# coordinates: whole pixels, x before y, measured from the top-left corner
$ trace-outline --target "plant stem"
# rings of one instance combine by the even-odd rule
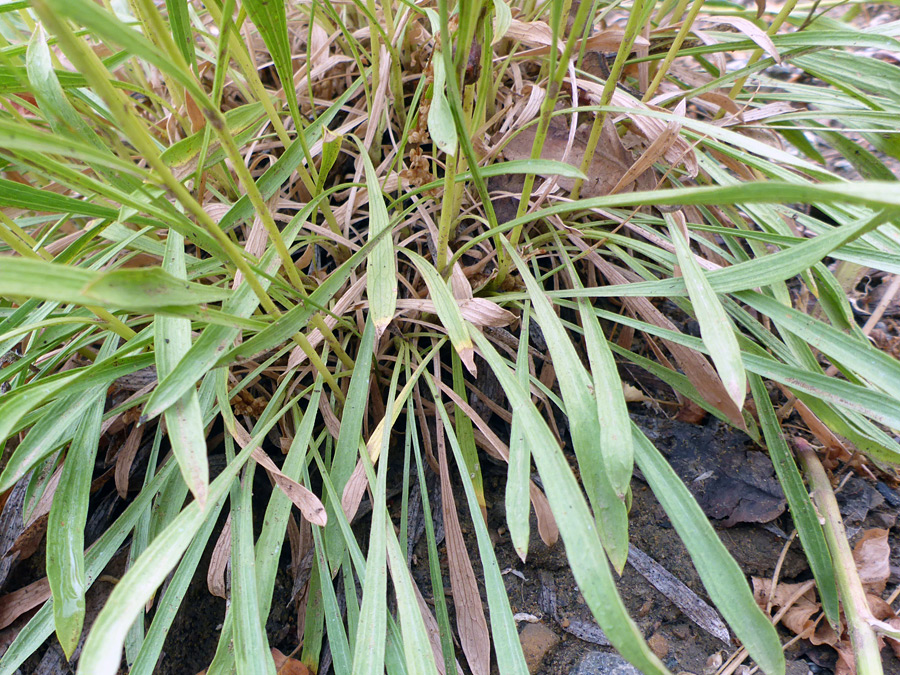
[[[443,274],[446,267],[451,234],[455,213],[453,208],[455,192],[455,182],[457,158],[453,156],[447,156],[446,161],[444,180],[444,186],[442,198],[442,205],[439,223],[437,247],[437,257],[435,266],[439,273]]]
[[[271,314],[277,317],[280,313],[263,288],[256,275],[244,259],[243,254],[164,163],[151,135],[132,111],[125,95],[111,85],[112,77],[98,57],[83,40],[76,37],[65,21],[51,10],[43,0],[35,0],[32,6],[43,22],[57,37],[60,46],[105,102],[124,133],[155,172],[161,182],[207,231],[225,251],[231,261],[244,275],[263,307]],[[207,108],[208,112],[216,119],[210,122],[220,137],[230,136],[222,114]]]
[[[773,20],[766,32],[767,35],[772,36],[776,34],[785,20],[789,17],[797,3],[797,0],[788,0]],[[743,90],[744,85],[748,76],[744,76],[736,80],[728,95],[730,99],[735,99]],[[764,52],[762,49],[756,49],[750,56],[745,67],[749,67],[757,62]],[[720,109],[716,117],[717,120],[724,115],[724,109]]]
[[[608,106],[619,78],[624,68],[625,62],[643,25],[644,5],[643,0],[635,0],[626,26],[624,35],[616,57],[602,91],[599,107]],[[589,169],[600,138],[602,129],[606,118],[606,111],[600,111],[595,117],[580,169],[584,174]],[[577,180],[574,185],[571,194],[573,201],[578,199],[582,185],[582,180]]]
[[[670,48],[663,61],[658,67],[653,80],[647,89],[642,99],[643,103],[650,100],[667,72],[672,63],[678,56],[685,39],[691,31],[696,18],[704,4],[704,0],[694,0],[687,18],[683,22]]]
[[[796,447],[812,490],[812,497],[824,521],[823,526],[827,544],[835,561],[834,569],[856,661],[857,671],[860,675],[883,675],[883,668],[876,634],[868,620],[871,614],[844,527],[839,508],[831,483],[813,448],[801,439],[794,439]]]

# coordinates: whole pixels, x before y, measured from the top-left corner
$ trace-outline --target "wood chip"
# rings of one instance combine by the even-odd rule
[[[612,646],[602,629],[596,623],[577,620],[567,620],[560,623],[560,626],[567,632],[584,641],[603,646]]]
[[[730,635],[727,627],[718,612],[697,596],[694,592],[656,561],[632,544],[629,550],[627,562],[685,614],[689,618],[706,631],[727,645],[731,645]]]

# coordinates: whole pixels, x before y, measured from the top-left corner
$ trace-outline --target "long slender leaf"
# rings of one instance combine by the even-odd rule
[[[460,358],[471,373],[475,374],[474,349],[457,302],[454,298],[447,284],[440,276],[436,269],[422,257],[407,249],[402,252],[411,259],[424,279],[438,315],[447,331],[451,341]]]
[[[767,675],[783,675],[785,671],[785,659],[776,630],[757,605],[741,570],[722,543],[693,497],[664,458],[637,427],[632,426],[635,445],[635,460],[688,550],[696,568],[711,598],[752,657]]]
[[[53,614],[57,637],[69,659],[80,641],[84,620],[86,583],[84,565],[84,530],[88,514],[91,478],[99,442],[104,401],[98,396],[91,401],[78,424],[74,439],[67,454],[60,480],[51,506],[47,527],[47,575],[53,599]],[[109,354],[114,343],[109,339],[103,349]]]
[[[208,491],[209,471],[206,455],[206,436],[196,391],[191,389],[165,411],[166,426],[172,447],[185,481],[201,507],[205,506]],[[156,367],[158,380],[163,379],[173,370],[179,359],[187,353],[191,345],[190,320],[158,316],[155,320]],[[183,238],[177,233],[170,231],[167,238],[164,264],[164,268],[176,278],[186,278]]]
[[[608,555],[615,568],[621,571],[626,563],[628,548],[627,512],[624,501],[628,479],[624,479],[621,470],[611,474],[602,456],[595,451],[594,443],[601,435],[596,401],[588,375],[578,356],[570,339],[540,287],[516,252],[508,245],[507,251],[522,277],[528,289],[536,317],[544,333],[553,360],[570,424],[574,449],[578,460],[580,473],[595,513],[596,525]],[[619,482],[613,486],[613,477]]]
[[[0,294],[17,295],[87,305],[96,305],[114,308],[124,308],[134,311],[150,311],[167,306],[192,305],[223,300],[230,295],[229,291],[178,279],[157,268],[122,270],[103,273],[32,259],[11,258],[5,261],[0,270]]]
[[[761,424],[775,469],[789,505],[792,517],[816,580],[819,593],[827,618],[832,625],[837,625],[839,618],[838,596],[832,559],[815,509],[803,484],[802,478],[781,431],[767,391],[761,379],[755,375],[750,375],[750,385],[760,418]]]
[[[369,241],[377,241],[367,262],[367,294],[375,325],[376,339],[380,338],[393,318],[396,310],[397,292],[397,265],[393,241],[390,234],[390,222],[377,174],[366,149],[361,142],[357,139],[361,159],[364,165],[370,208]]]
[[[521,414],[524,431],[534,439],[532,447],[536,464],[547,492],[547,496],[568,550],[579,553],[569,558],[575,580],[593,614],[609,639],[622,655],[647,674],[664,674],[669,672],[647,645],[623,604],[618,594],[598,536],[594,520],[583,498],[577,482],[558,445],[531,401],[529,392],[523,389],[490,343],[474,329],[470,328],[472,339],[500,381],[515,413]]]
[[[711,357],[726,390],[738,409],[742,408],[746,393],[746,375],[741,359],[740,350],[733,326],[710,284],[692,254],[679,225],[675,224],[674,217],[666,213],[670,234],[673,240],[688,294],[693,304],[700,327],[702,339],[708,347]]]

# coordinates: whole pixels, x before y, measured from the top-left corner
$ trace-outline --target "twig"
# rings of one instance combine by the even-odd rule
[[[900,275],[893,275],[890,284],[872,313],[862,328],[862,332],[867,335],[882,317],[887,308],[893,300],[900,289]]]
[[[819,459],[811,445],[798,436],[793,440],[812,490],[812,497],[823,519],[825,537],[835,563],[835,575],[841,597],[859,675],[881,675],[883,671],[877,637],[870,620],[873,619],[845,531],[837,501],[830,481]]]

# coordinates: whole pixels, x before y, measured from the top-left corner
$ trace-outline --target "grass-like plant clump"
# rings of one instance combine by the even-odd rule
[[[696,0],[586,0],[208,1],[5,0],[0,6],[0,436],[3,449],[0,492],[20,490],[25,520],[46,516],[46,591],[0,661],[0,674],[11,674],[54,635],[82,675],[153,673],[171,623],[206,548],[218,539],[219,565],[230,564],[219,646],[208,673],[275,673],[265,628],[285,541],[310,574],[302,659],[314,668],[327,642],[335,673],[448,673],[528,672],[485,517],[486,502],[504,500],[509,539],[523,558],[533,537],[564,547],[579,591],[613,646],[644,673],[667,673],[617,595],[615,579],[627,562],[631,478],[637,466],[682,539],[710,597],[749,656],[769,675],[786,671],[780,636],[688,489],[629,416],[620,365],[648,371],[680,407],[703,411],[741,429],[769,450],[829,623],[849,625],[858,673],[881,673],[878,638],[898,631],[872,617],[832,502],[831,485],[809,441],[848,448],[859,470],[891,472],[900,459],[900,363],[869,341],[873,320],[861,327],[847,298],[862,270],[900,274],[900,192],[895,181],[900,113],[899,24],[868,24],[863,3],[785,1],[780,7]],[[127,542],[127,568],[86,631],[85,593]],[[412,576],[407,558],[409,511],[424,508],[429,579]],[[116,489],[125,504],[87,541],[83,532],[99,494]],[[485,495],[484,461],[503,464],[506,494]],[[446,545],[439,552],[430,514],[442,510]],[[467,551],[459,520],[470,522],[477,547]],[[253,492],[254,475],[265,472],[274,489]],[[793,412],[794,422],[789,440],[780,423]],[[425,488],[436,474],[442,498]]]

